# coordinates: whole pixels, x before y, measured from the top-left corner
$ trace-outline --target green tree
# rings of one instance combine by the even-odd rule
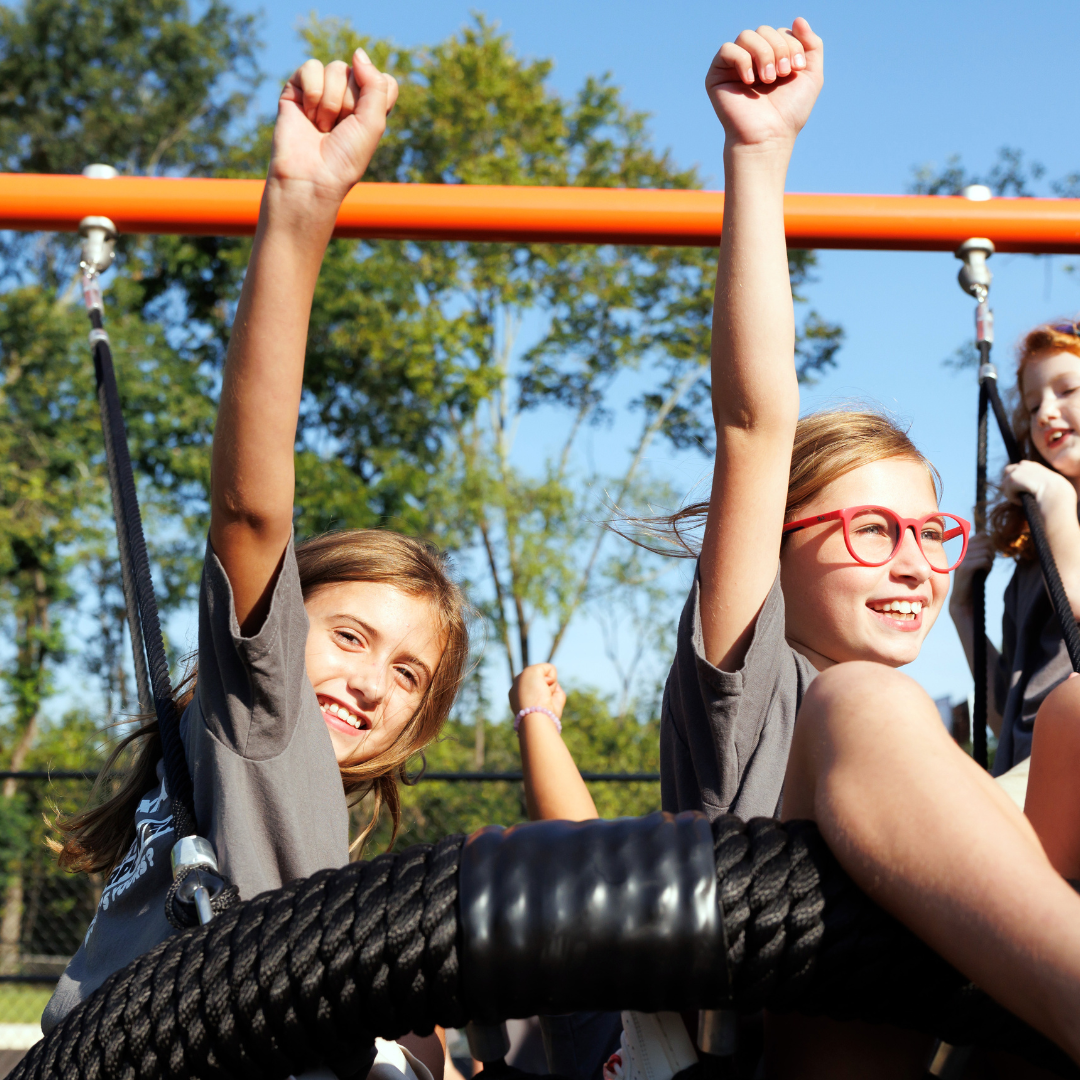
[[[0,296],[0,610],[15,649],[0,671],[8,706],[0,731],[0,749],[6,767],[20,769],[32,756],[54,667],[72,644],[97,666],[109,691],[105,716],[133,703],[122,695],[123,631],[116,564],[85,315],[77,305],[77,247],[73,237],[18,235],[4,240],[5,291]],[[210,172],[226,149],[246,106],[246,95],[223,89],[231,76],[254,78],[252,23],[214,0],[194,19],[183,0],[103,0],[30,0],[16,7],[0,5],[0,167],[11,171],[78,172],[89,162],[105,160],[128,172]],[[189,595],[196,531],[187,527],[192,506],[205,489],[205,446],[210,431],[212,373],[202,365],[197,333],[185,335],[169,316],[176,287],[157,267],[168,264],[176,243],[124,237],[119,248],[119,272],[107,300],[108,325],[118,359],[118,377],[144,501],[151,515],[168,519],[181,542],[154,546],[167,600]],[[0,935],[0,950],[8,961],[21,935],[25,850],[8,844],[3,869],[7,879]],[[87,649],[66,629],[88,572],[100,591],[97,613],[103,632]],[[16,821],[15,801],[23,797],[9,780],[3,789],[4,817]]]

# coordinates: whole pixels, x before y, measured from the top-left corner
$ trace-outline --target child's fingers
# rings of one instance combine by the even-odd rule
[[[821,38],[813,32],[807,20],[800,16],[792,22],[791,32],[801,43],[804,51],[807,70],[819,72],[823,69],[823,43]]]
[[[343,61],[333,61],[324,68],[323,88],[315,120],[316,127],[323,132],[331,131],[341,112],[349,83],[350,69]]]
[[[363,49],[357,49],[353,57],[352,71],[358,90],[358,96],[354,113],[361,122],[375,130],[381,131],[385,126],[386,115],[389,110],[389,83],[393,82],[396,89],[396,82],[378,70]]]
[[[387,112],[391,112],[397,101],[399,90],[399,85],[396,79],[392,75],[386,74],[384,76],[387,81]]]
[[[785,77],[791,74],[792,69],[790,51],[788,39],[781,31],[766,25],[758,26],[757,34],[765,40],[771,47],[775,58],[775,72],[778,77]]]
[[[747,51],[753,59],[755,72],[759,80],[765,83],[775,82],[776,76],[775,56],[772,47],[766,39],[756,32],[748,30],[742,32],[736,39],[735,43]]]
[[[319,105],[322,97],[324,81],[324,67],[318,60],[310,59],[299,68],[290,81],[292,85],[296,87],[299,97],[298,103],[310,122],[315,123]]]
[[[781,28],[780,32],[784,37],[788,47],[792,69],[796,71],[804,70],[806,66],[806,61],[804,48],[802,43],[792,32],[789,27]]]
[[[753,59],[750,53],[735,43],[728,42],[723,45],[714,58],[706,77],[706,86],[727,82],[737,81],[749,85],[755,81],[753,66]]]

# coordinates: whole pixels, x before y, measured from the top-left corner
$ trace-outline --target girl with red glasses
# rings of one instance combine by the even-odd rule
[[[789,29],[745,31],[716,54],[705,84],[724,131],[725,204],[713,323],[712,386],[717,455],[709,500],[668,520],[684,547],[680,529],[704,520],[695,578],[683,615],[662,709],[662,796],[664,809],[815,819],[841,863],[863,889],[981,987],[1080,1060],[1080,900],[1049,860],[1036,832],[1001,788],[952,741],[927,693],[897,669],[913,660],[946,601],[950,571],[965,555],[969,523],[938,508],[937,474],[904,433],[885,417],[869,412],[830,412],[799,419],[793,318],[784,231],[783,197],[788,160],[823,82],[823,44],[802,18]],[[791,1015],[766,1018],[767,1076],[920,1076],[930,1044],[919,1034]]]

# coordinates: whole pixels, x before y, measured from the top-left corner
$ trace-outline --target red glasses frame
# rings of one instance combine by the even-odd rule
[[[785,525],[783,529],[784,534],[815,524],[835,520],[842,520],[845,543],[850,554],[859,564],[871,567],[883,566],[892,560],[901,546],[908,529],[912,529],[921,553],[934,572],[949,573],[962,562],[966,553],[972,523],[954,514],[947,515],[959,522],[959,529],[946,530],[943,540],[954,539],[959,531],[963,535],[963,544],[960,556],[951,566],[940,568],[933,565],[922,546],[920,532],[927,521],[941,516],[941,512],[932,513],[920,518],[906,518],[887,508],[873,505],[863,505],[811,516]],[[899,526],[898,539],[888,558],[877,562],[868,561],[856,553],[850,540],[850,523],[853,516],[864,511],[883,511],[895,518]]]

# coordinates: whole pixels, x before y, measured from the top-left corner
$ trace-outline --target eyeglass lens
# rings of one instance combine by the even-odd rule
[[[852,517],[849,526],[849,538],[853,550],[859,558],[869,563],[882,564],[890,559],[900,545],[899,524],[895,515],[884,509],[876,508],[862,511]],[[959,520],[948,514],[942,514],[925,521],[918,538],[923,552],[929,563],[938,570],[951,569],[960,560],[963,549],[963,532]]]

